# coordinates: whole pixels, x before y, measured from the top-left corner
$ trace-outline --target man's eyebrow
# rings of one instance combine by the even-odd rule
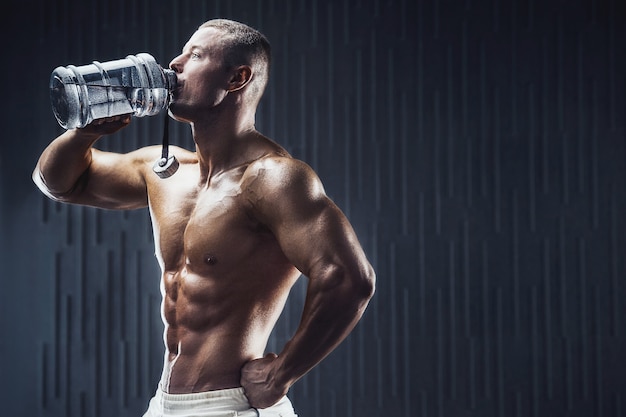
[[[194,46],[192,45],[191,45],[187,43],[187,44],[184,45],[181,50],[181,53],[186,53],[184,52],[192,48]]]
[[[186,50],[195,50],[206,51],[207,48],[204,47],[198,44],[192,44],[188,45],[185,45],[182,50],[183,54]]]

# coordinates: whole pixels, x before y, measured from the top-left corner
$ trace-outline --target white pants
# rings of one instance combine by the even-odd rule
[[[263,417],[297,417],[288,398],[284,396],[277,404],[265,409],[255,409],[250,406],[242,388],[236,388],[186,394],[169,394],[164,392],[159,388],[149,404],[148,409],[143,417]]]

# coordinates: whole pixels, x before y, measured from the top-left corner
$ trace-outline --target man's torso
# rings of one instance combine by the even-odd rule
[[[248,200],[246,170],[251,169],[249,163],[214,176],[208,184],[199,184],[199,165],[192,163],[182,163],[177,174],[166,180],[152,179],[148,181],[149,202],[154,231],[156,255],[162,268],[163,315],[165,326],[166,359],[163,388],[172,393],[195,392],[239,386],[239,371],[245,362],[261,356],[272,328],[299,273],[287,260],[272,233],[255,219],[253,207]],[[262,164],[261,160],[251,164]]]

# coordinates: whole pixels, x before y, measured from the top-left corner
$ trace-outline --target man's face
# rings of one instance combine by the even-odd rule
[[[219,105],[226,95],[230,75],[224,63],[223,52],[220,43],[221,32],[214,28],[202,28],[195,32],[184,47],[181,54],[172,60],[169,66],[177,73],[178,82],[176,88],[172,93],[172,99],[170,105],[170,111],[178,119],[188,121],[195,121],[199,117],[206,117],[207,112]]]

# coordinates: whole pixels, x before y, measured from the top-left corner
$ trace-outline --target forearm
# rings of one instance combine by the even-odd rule
[[[77,129],[67,131],[52,141],[42,153],[33,174],[33,180],[47,194],[57,197],[66,194],[75,188],[76,184],[89,167],[92,157],[91,152],[92,146],[100,136],[96,134],[89,134]]]
[[[341,269],[335,269],[325,272],[327,276],[310,279],[306,300],[301,322],[294,336],[286,345],[278,357],[273,378],[277,385],[290,386],[328,355],[353,329],[361,317],[374,291],[374,275],[371,269],[353,276],[349,276]]]

